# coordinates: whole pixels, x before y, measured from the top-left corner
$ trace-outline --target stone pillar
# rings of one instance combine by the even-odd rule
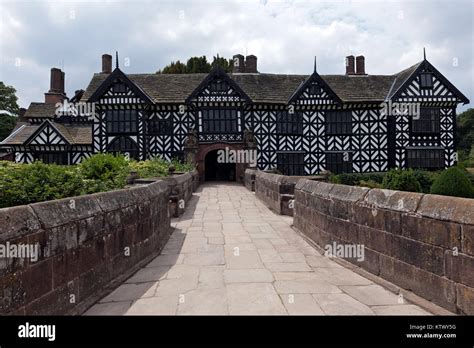
[[[197,162],[198,142],[197,132],[193,129],[189,131],[184,143],[184,153],[185,161],[192,164],[196,166]]]
[[[256,169],[257,167],[256,161],[257,159],[256,152],[257,150],[257,146],[253,131],[254,130],[246,129],[244,131],[243,143],[243,147],[245,151],[249,153],[251,152],[255,152],[255,164],[251,164],[247,163],[244,164],[243,173],[245,173],[245,170],[249,168],[252,169]],[[239,178],[237,178],[237,181],[239,181]],[[243,181],[244,179],[245,178],[240,179]]]

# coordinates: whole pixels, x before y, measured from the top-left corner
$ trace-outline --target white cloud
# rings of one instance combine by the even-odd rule
[[[422,48],[426,47],[429,60],[470,99],[474,98],[473,4],[471,0],[445,1],[397,1],[390,2],[368,1],[250,1],[236,0],[162,1],[158,2],[126,0],[122,1],[46,2],[1,2],[0,33],[0,80],[17,88],[22,107],[33,101],[41,101],[49,86],[48,70],[64,61],[67,90],[71,95],[74,90],[86,87],[93,73],[100,70],[101,53],[119,51],[121,59],[129,57],[132,65],[123,69],[128,72],[152,72],[177,59],[184,61],[190,56],[205,55],[210,58],[218,53],[222,56],[229,57],[236,53],[258,55],[260,72],[307,74],[312,71],[314,55],[318,56],[318,71],[322,74],[344,73],[344,57],[349,54],[364,54],[366,58],[366,71],[372,74],[391,74],[408,67],[422,59]],[[19,69],[11,65],[18,56],[29,64]],[[457,66],[452,65],[455,58],[458,62]]]

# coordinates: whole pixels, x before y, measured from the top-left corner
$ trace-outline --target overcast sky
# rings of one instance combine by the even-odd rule
[[[66,73],[66,88],[69,97],[78,89],[85,89],[93,73],[101,71],[101,54],[119,52],[120,67],[127,73],[152,73],[174,60],[185,61],[188,57],[205,55],[210,59],[217,54],[228,57],[238,53],[257,55],[259,72],[309,74],[313,71],[314,58],[316,54],[319,74],[341,74],[345,72],[344,57],[350,54],[366,56],[366,72],[370,74],[393,74],[414,64],[422,59],[425,46],[428,60],[471,100],[471,105],[460,106],[460,110],[472,107],[474,98],[474,0],[418,1],[300,1],[294,0],[278,1],[266,0],[246,1],[242,0],[132,1],[0,1],[0,81],[16,87],[21,107],[27,107],[31,101],[44,101],[43,93],[49,89],[50,67],[61,67]]]

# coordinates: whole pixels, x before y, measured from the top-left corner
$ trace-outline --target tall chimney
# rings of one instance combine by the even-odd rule
[[[355,59],[353,55],[351,55],[346,57],[346,75],[351,75],[355,74]]]
[[[63,78],[61,70],[57,68],[53,68],[51,69],[50,80],[50,88],[49,92],[52,93],[58,93],[62,92],[62,87],[63,83],[62,82]]]
[[[61,69],[56,68],[52,68],[51,70],[50,83],[50,87],[49,91],[45,95],[45,103],[50,104],[54,104],[58,102],[62,102],[65,97],[65,73],[60,70]]]
[[[111,73],[112,71],[112,56],[108,54],[103,54],[102,57],[102,73]]]
[[[361,75],[365,75],[365,60],[364,56],[361,55],[356,57],[356,74]]]
[[[233,56],[233,72],[236,73],[244,73],[245,71],[244,55],[238,54]]]
[[[257,68],[257,57],[254,55],[248,55],[247,57],[246,55],[245,68],[245,72],[248,73],[258,73]]]

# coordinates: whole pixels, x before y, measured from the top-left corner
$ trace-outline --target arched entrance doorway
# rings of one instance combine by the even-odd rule
[[[205,181],[236,181],[236,163],[219,163],[218,158],[218,153],[219,149],[215,149],[208,152],[205,157]]]

